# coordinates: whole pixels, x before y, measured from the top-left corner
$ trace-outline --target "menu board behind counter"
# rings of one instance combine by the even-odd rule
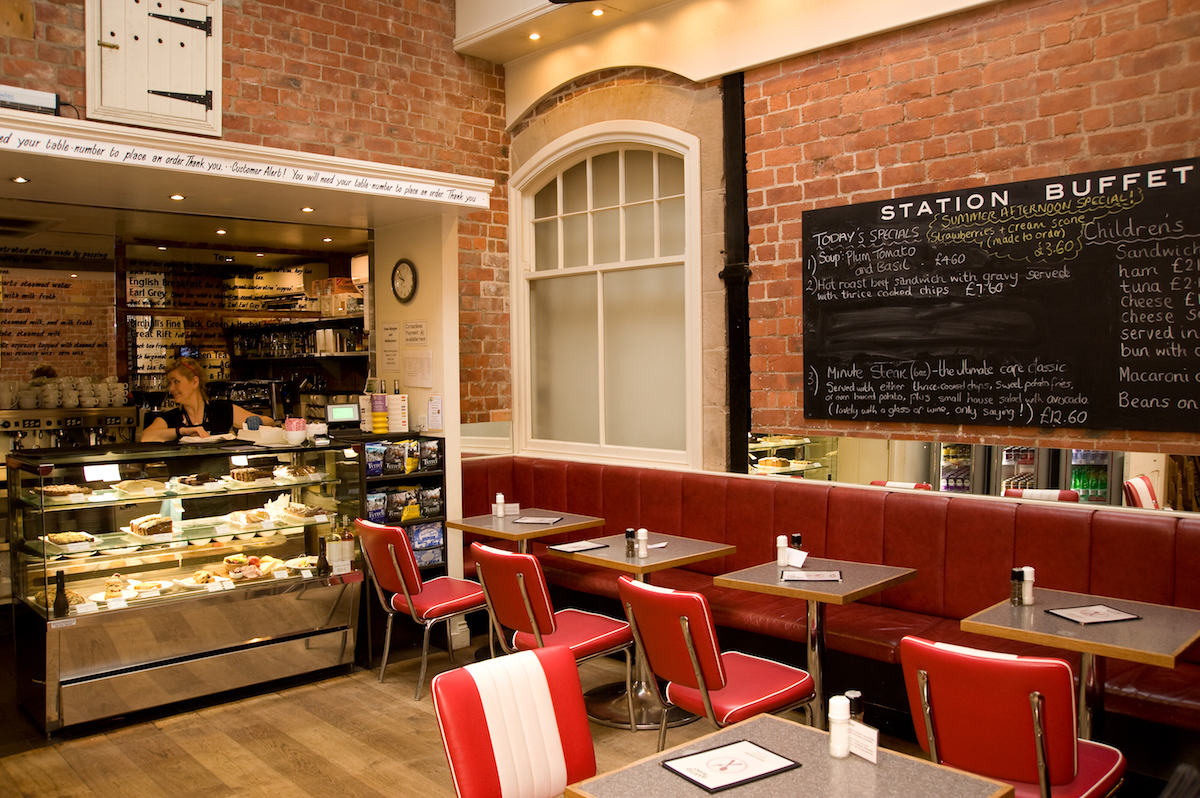
[[[1200,431],[1200,158],[810,211],[803,214],[805,411],[806,418],[1108,429]]]

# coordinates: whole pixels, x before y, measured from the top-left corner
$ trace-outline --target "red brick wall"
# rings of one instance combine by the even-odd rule
[[[1187,433],[1062,430],[946,425],[806,421],[803,414],[801,212],[813,208],[1197,156],[1200,146],[1200,5],[1162,0],[1014,0],[747,72],[746,82],[751,258],[752,413],[755,429],[865,434],[881,437],[1200,453],[1200,435]]]
[[[460,276],[467,284],[463,299],[463,421],[507,420],[509,391],[495,388],[495,376],[480,368],[471,351],[483,336],[470,319],[490,312],[475,283],[507,279],[506,192],[503,185],[508,165],[503,113],[503,69],[495,64],[453,53],[453,3],[448,0],[245,0],[223,5],[223,140],[435,170],[497,180],[490,209],[463,216],[460,229]],[[34,11],[33,37],[0,36],[0,82],[59,94],[63,102],[85,110],[84,0],[25,0]],[[501,328],[487,317],[483,331],[507,351],[507,315]]]

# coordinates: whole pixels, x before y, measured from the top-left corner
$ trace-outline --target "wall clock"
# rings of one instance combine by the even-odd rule
[[[418,284],[418,274],[414,265],[409,259],[399,259],[393,269],[391,282],[394,295],[400,303],[409,303],[415,295]]]

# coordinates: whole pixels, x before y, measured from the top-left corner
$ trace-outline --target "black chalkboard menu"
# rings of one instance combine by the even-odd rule
[[[1200,431],[1200,159],[1178,161],[809,211],[803,214],[804,408],[806,418],[1103,429]]]

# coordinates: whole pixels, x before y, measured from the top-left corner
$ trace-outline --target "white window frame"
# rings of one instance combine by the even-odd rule
[[[701,292],[700,248],[701,243],[700,140],[691,134],[653,122],[624,120],[603,122],[582,127],[546,145],[511,175],[509,192],[510,226],[510,294],[513,390],[513,446],[517,455],[580,458],[600,462],[654,464],[699,468],[702,461]],[[530,365],[530,277],[540,273],[534,271],[533,201],[535,193],[549,177],[584,158],[619,148],[653,147],[681,157],[684,161],[685,243],[682,258],[685,289],[685,447],[682,451],[534,439],[532,435],[532,371]],[[569,275],[576,269],[555,269],[554,274]],[[592,273],[594,265],[580,269]]]

